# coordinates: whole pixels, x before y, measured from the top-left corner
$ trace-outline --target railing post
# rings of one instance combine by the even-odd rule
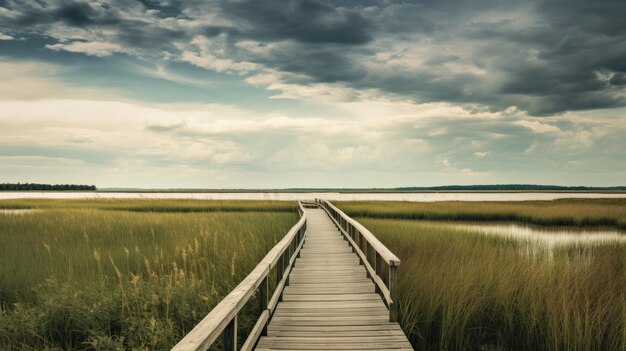
[[[350,230],[348,230],[348,235],[350,238],[354,238],[354,229],[355,229],[354,227],[350,227]],[[354,249],[351,244],[350,247],[352,248],[352,252],[354,252]],[[350,242],[350,239],[349,241],[347,237],[346,240],[348,242]]]
[[[291,243],[283,254],[283,259],[282,257],[283,263],[283,276],[285,272],[286,272],[289,265],[290,260],[291,256],[290,252],[291,250]],[[286,288],[289,284],[289,276],[288,274],[285,280],[285,286]],[[281,292],[281,296],[280,301],[282,301],[282,297],[283,295]]]
[[[390,263],[389,268],[389,290],[391,301],[389,308],[389,318],[390,322],[398,322],[398,311],[397,288],[397,266],[391,265]]]
[[[287,255],[287,259],[286,266],[289,266],[293,253],[295,253],[295,248],[294,243],[295,245],[296,240],[292,240],[289,244],[287,250],[286,249]]]
[[[359,232],[359,234],[357,244],[358,250],[362,252],[362,244],[361,246],[362,234],[361,236]],[[364,265],[364,262],[361,255],[358,255],[360,265]]]
[[[382,258],[378,252],[375,252],[374,267],[373,267],[375,271],[377,276],[380,277],[382,276],[382,267],[383,263],[382,262]],[[378,285],[379,284],[375,284],[375,292],[379,294],[381,293],[381,291]]]
[[[259,290],[259,314],[262,314],[268,308],[269,294],[269,287],[268,276],[266,276],[261,283]],[[266,337],[267,333],[267,324],[266,322],[263,328],[262,327],[261,335]]]
[[[356,228],[354,227],[352,227],[350,233],[349,231],[349,235],[354,242],[355,236]],[[354,254],[355,250],[354,246],[350,245],[351,249],[351,250]]]
[[[238,349],[237,344],[237,316],[236,314],[224,330],[223,335],[223,351],[235,351]]]
[[[365,247],[364,250],[365,260],[368,264],[369,263],[370,247],[369,242],[365,241],[364,246]],[[372,278],[372,277],[369,270],[366,269],[366,274],[368,278]]]
[[[297,246],[299,246],[302,242],[304,236],[305,230],[306,230],[304,226],[300,228],[300,229],[297,236]],[[296,257],[299,258],[300,258],[301,251],[300,249],[297,253]],[[294,263],[295,265],[295,262]]]
[[[362,236],[362,241],[361,250],[365,255],[367,258],[367,247],[369,243],[365,238],[366,237]]]
[[[276,277],[276,286],[278,286],[278,285],[282,279],[284,272],[284,263],[283,256],[284,258],[284,253],[283,253],[278,260],[277,264]],[[282,301],[282,295],[281,293],[278,299],[280,301]]]

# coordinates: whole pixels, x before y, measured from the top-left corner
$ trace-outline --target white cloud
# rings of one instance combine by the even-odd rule
[[[58,51],[63,50],[71,52],[82,53],[92,56],[102,57],[109,56],[115,53],[125,53],[129,51],[117,43],[93,41],[72,41],[74,42],[51,44],[46,45],[46,48]]]
[[[199,54],[187,51],[181,52],[181,60],[188,62],[194,65],[216,71],[217,72],[226,72],[247,73],[258,68],[258,65],[247,62],[238,62],[224,58],[219,58],[213,55],[207,53],[203,54]]]
[[[58,74],[65,73],[66,69],[58,65],[33,61],[27,61],[17,62],[0,60],[0,100],[18,100],[51,99],[62,97],[82,98],[87,97],[98,99],[112,98],[114,96],[112,92],[104,89],[94,89],[87,87],[77,87],[66,84],[58,78]]]
[[[0,40],[7,41],[12,40],[16,39],[15,38],[9,35],[5,34],[1,32],[0,33]]]
[[[192,39],[190,45],[176,44],[181,51],[179,59],[183,61],[188,62],[199,67],[206,68],[218,72],[232,72],[242,74],[246,74],[261,67],[257,64],[249,62],[237,61],[230,59],[228,53],[227,41],[224,35],[209,39],[203,36],[197,36]]]
[[[515,125],[525,127],[531,130],[536,133],[556,133],[561,132],[561,129],[555,126],[537,121],[523,120],[519,120],[512,123]]]
[[[584,160],[584,168],[591,164],[583,153],[593,149],[595,141],[614,137],[624,130],[623,115],[601,115],[561,116],[556,120],[563,129],[523,116],[526,123],[512,122],[530,129],[562,131],[558,133],[541,133],[526,153],[508,151],[513,141],[519,150],[529,143],[510,132],[511,121],[524,115],[471,110],[452,104],[423,104],[363,94],[361,102],[320,100],[320,105],[332,108],[333,113],[320,113],[313,117],[302,117],[299,110],[262,112],[219,104],[155,104],[128,100],[112,92],[85,88],[78,89],[64,83],[57,76],[64,71],[57,66],[28,62],[22,63],[0,62],[0,157],[0,174],[16,181],[43,181],[95,183],[101,186],[210,186],[219,182],[220,187],[260,186],[273,187],[302,186],[386,186],[452,183],[494,181],[498,170],[506,169],[508,175],[536,165],[537,157],[529,150],[545,145],[558,146],[542,150],[541,160],[556,159],[555,167],[560,167],[571,160]],[[490,162],[475,172],[477,159],[489,156]],[[48,166],[49,172],[32,171],[43,164]],[[606,125],[597,118],[612,123],[609,129],[599,127]],[[68,169],[62,166],[68,165],[74,178],[68,178]],[[587,148],[570,148],[573,144]],[[32,151],[20,153],[26,147]]]

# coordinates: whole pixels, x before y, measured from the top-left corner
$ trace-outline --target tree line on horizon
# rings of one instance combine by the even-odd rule
[[[285,190],[313,190],[317,191],[330,190],[338,191],[345,190],[355,191],[364,190],[400,191],[461,191],[465,190],[484,191],[553,191],[557,190],[574,191],[596,191],[600,190],[613,191],[622,191],[626,190],[626,186],[570,186],[548,185],[526,184],[489,184],[485,185],[453,185],[435,186],[423,187],[419,186],[407,187],[383,188],[290,188]]]
[[[577,191],[594,190],[626,190],[626,186],[569,186],[547,185],[525,184],[495,184],[491,185],[451,185],[445,186],[423,187],[408,187],[394,188],[400,190],[510,190],[521,191],[544,190],[573,190]]]
[[[29,190],[52,191],[70,191],[74,190],[87,191],[94,191],[98,188],[94,185],[63,184],[48,184],[26,183],[0,183],[0,191],[22,191]]]

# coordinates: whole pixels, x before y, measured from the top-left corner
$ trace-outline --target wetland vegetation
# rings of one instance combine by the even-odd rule
[[[624,227],[626,204],[620,200],[563,200],[563,201],[511,203],[442,203],[425,204],[415,203],[339,203],[341,208],[364,225],[402,259],[399,275],[401,325],[417,350],[626,350],[626,246],[623,240],[563,243],[548,250],[539,250],[548,254],[529,254],[528,245],[550,245],[529,237],[502,236],[457,226],[452,220],[473,221],[512,221],[537,224],[551,227],[562,224],[581,227],[598,226]]]
[[[297,219],[296,202],[111,199],[0,200],[0,209],[36,210],[18,214],[0,213],[0,349],[147,350],[168,350],[245,277],[272,246],[284,236]],[[626,248],[624,241],[566,242],[550,249],[550,254],[529,254],[528,245],[542,245],[529,236],[494,235],[468,226],[466,222],[512,222],[550,227],[565,225],[574,228],[621,230],[626,216],[626,200],[581,200],[520,202],[446,202],[424,203],[388,202],[344,202],[336,204],[368,228],[403,261],[399,270],[400,322],[416,350],[622,350],[626,349]],[[254,306],[240,313],[240,326],[245,332],[256,316]]]
[[[626,199],[614,199],[562,199],[547,201],[488,201],[480,202],[444,201],[428,203],[422,202],[372,201],[335,202],[349,215],[359,217],[418,220],[485,222],[514,222],[547,226],[562,226],[585,227],[602,226],[618,228],[626,231]]]
[[[41,210],[19,215],[0,214],[0,349],[35,350],[167,350],[179,340],[249,273],[261,259],[287,232],[298,219],[295,203],[218,201],[64,200],[25,200],[0,202],[2,208],[36,208]],[[254,312],[242,313],[241,326],[245,331],[254,317]]]

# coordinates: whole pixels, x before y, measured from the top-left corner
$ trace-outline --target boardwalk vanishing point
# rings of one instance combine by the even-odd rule
[[[314,202],[299,202],[301,219],[290,231],[267,255],[251,273],[186,336],[172,349],[177,351],[208,350],[221,336],[222,348],[228,350],[412,350],[410,343],[398,323],[396,284],[396,275],[400,260],[381,243],[364,227],[327,201],[318,199]],[[237,314],[253,295],[257,295],[260,317],[241,348],[237,344]],[[276,284],[269,284],[273,274]],[[275,287],[270,299],[270,286]]]

